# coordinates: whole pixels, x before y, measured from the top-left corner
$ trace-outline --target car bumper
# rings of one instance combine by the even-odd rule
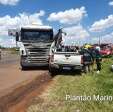
[[[82,70],[83,69],[83,65],[74,65],[62,64],[53,63],[49,65],[51,66],[49,67],[56,69],[62,69],[66,67],[71,68],[69,69]]]

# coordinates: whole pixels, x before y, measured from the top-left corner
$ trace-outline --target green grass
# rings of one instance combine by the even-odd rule
[[[66,95],[79,96],[86,94],[87,96],[100,95],[104,96],[108,95],[109,96],[113,96],[113,74],[110,70],[110,66],[112,63],[112,59],[106,59],[102,64],[102,72],[101,70],[100,74],[96,74],[96,72],[92,73],[89,73],[85,75],[66,75],[62,74],[55,77],[54,79],[54,83],[47,93],[46,98],[42,97],[40,98],[44,99],[44,101],[40,103],[35,103],[30,105],[27,111],[30,112],[113,112],[113,101],[97,101],[93,100],[89,101],[78,101],[66,100]],[[36,98],[35,100],[37,100]]]
[[[19,54],[19,48],[13,47],[15,48],[2,48],[2,51],[7,51],[11,53],[12,54]]]
[[[19,49],[17,48],[8,48],[10,49],[6,49],[8,50],[12,53],[10,54],[19,54],[18,50],[19,52]]]

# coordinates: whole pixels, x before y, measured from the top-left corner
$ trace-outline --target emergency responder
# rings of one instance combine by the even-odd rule
[[[92,73],[94,71],[94,67],[96,54],[95,49],[93,46],[89,47],[88,49],[90,53],[92,58],[91,69]]]
[[[93,61],[92,55],[88,48],[92,46],[88,45],[84,44],[86,45],[81,49],[80,54],[83,55],[83,66],[85,73],[92,71],[91,70],[91,65]]]
[[[101,69],[101,65],[102,57],[100,53],[100,47],[98,45],[95,49],[95,51],[96,57],[95,55],[96,61],[97,73],[99,74]]]

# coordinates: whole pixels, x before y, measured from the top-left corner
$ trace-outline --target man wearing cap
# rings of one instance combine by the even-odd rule
[[[84,66],[84,70],[86,73],[90,71],[91,71],[91,65],[93,61],[92,55],[89,49],[90,45],[86,44],[88,45],[85,44],[85,45],[81,50],[80,54],[83,55],[83,60]]]

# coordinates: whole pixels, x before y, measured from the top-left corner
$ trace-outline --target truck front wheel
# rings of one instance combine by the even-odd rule
[[[22,70],[27,70],[27,66],[25,66],[25,60],[26,58],[22,56],[21,57],[20,61],[21,69]]]
[[[25,66],[21,65],[21,70],[23,71],[29,69]]]

